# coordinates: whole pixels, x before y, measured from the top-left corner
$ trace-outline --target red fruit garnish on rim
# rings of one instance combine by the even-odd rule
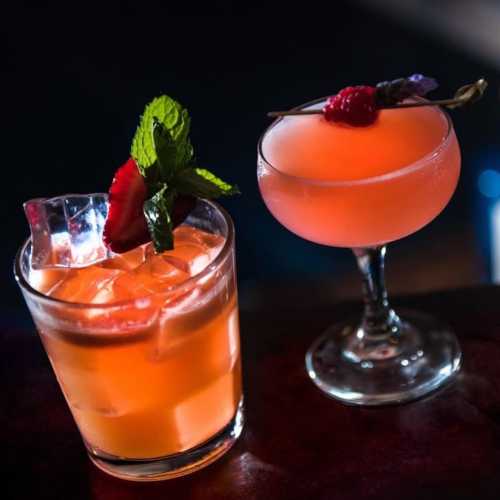
[[[114,252],[122,253],[132,249],[139,245],[150,241],[150,237],[143,211],[143,206],[147,193],[145,182],[137,167],[136,162],[131,158],[116,171],[109,192],[109,207],[103,235],[103,239],[107,247]]]
[[[109,192],[109,208],[103,234],[103,240],[107,247],[115,253],[123,253],[151,240],[143,210],[143,206],[147,195],[147,189],[143,178],[138,169],[135,160],[131,158],[116,171]],[[179,195],[175,200],[172,212],[172,224],[174,228],[182,223],[195,206],[196,200],[195,196]]]
[[[346,123],[355,126],[366,126],[374,123],[378,116],[379,111],[376,104],[376,91],[375,87],[367,86],[354,86],[345,88],[333,96],[329,97],[323,109],[324,117],[329,121]]]
[[[453,109],[476,101],[481,98],[488,85],[486,81],[482,78],[471,84],[465,85],[459,88],[452,99],[429,100],[415,99],[407,102],[407,98],[423,97],[429,92],[437,88],[438,84],[435,79],[419,74],[414,74],[409,77],[381,82],[375,87],[362,85],[346,87],[336,94],[329,97],[322,109],[297,108],[286,111],[269,111],[268,116],[273,118],[287,116],[321,114],[327,121],[345,123],[354,126],[365,126],[373,124],[376,120],[381,109],[395,109],[426,106],[443,106]]]

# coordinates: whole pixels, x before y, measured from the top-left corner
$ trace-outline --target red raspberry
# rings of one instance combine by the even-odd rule
[[[323,113],[326,120],[336,122],[341,122],[356,126],[365,126],[373,124],[377,118],[379,111],[376,106],[375,96],[376,88],[369,86],[355,86],[353,87],[347,87],[341,90],[338,94],[329,97],[323,109]]]

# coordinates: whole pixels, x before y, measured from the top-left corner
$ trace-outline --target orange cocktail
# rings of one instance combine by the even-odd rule
[[[113,459],[135,461],[167,457],[194,449],[202,459],[172,465],[176,475],[188,472],[216,458],[230,446],[241,430],[241,378],[237,295],[235,277],[233,232],[230,219],[210,202],[198,202],[220,222],[215,232],[191,224],[179,226],[174,232],[174,249],[160,254],[155,253],[150,243],[85,268],[45,269],[36,271],[29,268],[30,242],[21,252],[17,270],[18,278],[60,385],[93,460],[107,471],[122,477],[128,477],[127,469],[113,468]],[[155,468],[134,475],[133,479],[155,478]],[[203,446],[211,442],[215,444],[203,451]],[[168,477],[169,467],[162,470]],[[202,214],[193,220],[202,220]]]
[[[276,219],[293,232],[306,239],[322,244],[341,247],[362,247],[380,245],[399,239],[420,229],[437,216],[447,204],[456,187],[460,169],[460,154],[456,137],[446,115],[434,106],[393,110],[382,110],[376,122],[368,127],[355,127],[326,121],[322,115],[289,116],[277,121],[262,138],[258,174],[260,190],[267,206]],[[323,101],[303,108],[322,108]]]

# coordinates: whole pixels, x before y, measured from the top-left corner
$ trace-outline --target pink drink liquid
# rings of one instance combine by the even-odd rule
[[[363,247],[384,244],[412,233],[426,225],[440,213],[449,201],[457,185],[460,169],[460,153],[455,134],[445,114],[435,106],[394,110],[382,110],[375,124],[368,127],[356,127],[328,122],[320,115],[289,116],[282,119],[268,130],[262,142],[263,162],[260,158],[258,171],[259,185],[264,201],[275,218],[291,231],[308,240],[326,245],[342,247]]]

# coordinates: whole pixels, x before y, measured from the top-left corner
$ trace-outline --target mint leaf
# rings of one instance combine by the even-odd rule
[[[143,210],[154,246],[157,253],[173,249],[173,232],[171,216],[173,204],[176,192],[168,190],[167,185],[163,184],[160,190],[149,199],[144,202]]]
[[[231,195],[240,194],[239,188],[235,185],[233,186],[227,183],[208,170],[201,168],[195,168],[196,173],[206,181],[211,183],[219,188],[221,195]]]
[[[157,158],[151,165],[143,170],[142,174],[145,179],[149,194],[152,195],[161,189],[164,183],[170,183],[172,177],[179,166],[177,163],[178,151],[177,145],[164,125],[155,117],[153,117],[152,126],[152,131],[153,145]]]
[[[198,168],[188,168],[179,172],[174,180],[176,189],[181,193],[203,198],[217,198],[221,196],[227,196],[241,193],[238,188],[239,187],[230,185],[206,169]]]
[[[174,173],[177,161],[177,146],[169,132],[163,124],[155,117],[153,119],[153,142],[156,154],[160,177],[167,182]]]
[[[172,156],[168,165],[163,166],[162,173],[169,168],[176,168],[184,166],[193,159],[193,149],[189,140],[190,119],[187,111],[177,102],[165,94],[152,100],[146,107],[132,142],[131,154],[137,163],[142,175],[146,176],[146,170],[155,165],[158,158],[153,132],[155,119],[164,126],[175,146],[175,152]]]

